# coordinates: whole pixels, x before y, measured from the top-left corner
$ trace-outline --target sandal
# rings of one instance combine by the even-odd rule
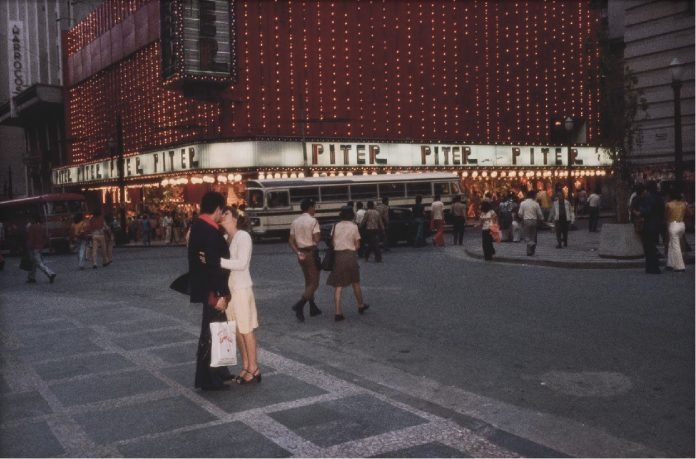
[[[259,383],[261,382],[262,376],[259,368],[257,367],[255,371],[253,373],[247,370],[245,370],[247,374],[251,375],[251,379],[245,379],[244,377],[240,377],[240,378],[238,383],[242,385],[246,384],[250,384],[254,382]]]

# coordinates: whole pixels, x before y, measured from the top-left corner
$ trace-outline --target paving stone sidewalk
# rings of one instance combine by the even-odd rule
[[[0,391],[0,441],[2,457],[388,457],[516,457],[520,455],[455,422],[356,383],[267,350],[259,350],[264,371],[262,383],[221,392],[199,392],[192,388],[198,327],[189,320],[108,299],[77,305],[73,296],[44,296],[28,304],[19,291],[2,295],[6,304],[22,305],[22,315],[3,313]],[[53,314],[41,314],[49,307]]]

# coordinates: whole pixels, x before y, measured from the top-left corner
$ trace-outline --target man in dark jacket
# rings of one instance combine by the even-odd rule
[[[229,271],[220,268],[220,258],[229,258],[229,248],[219,228],[219,223],[225,203],[224,197],[218,192],[208,192],[203,196],[201,204],[201,215],[192,222],[188,245],[188,255],[190,290],[190,303],[202,303],[202,324],[198,348],[195,387],[204,390],[217,390],[229,388],[225,383],[233,379],[227,367],[210,368],[211,335],[209,326],[211,322],[227,320],[224,313],[229,295],[228,281]],[[205,263],[201,259],[200,254],[204,255]]]
[[[646,189],[640,201],[640,216],[644,219],[643,228],[641,235],[645,256],[645,267],[646,273],[653,274],[660,274],[658,256],[656,247],[661,225],[664,220],[664,215],[665,203],[658,191],[656,182],[651,181],[646,184]]]

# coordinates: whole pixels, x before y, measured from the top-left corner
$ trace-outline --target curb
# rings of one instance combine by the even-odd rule
[[[494,256],[493,261],[498,261],[507,263],[532,265],[571,269],[628,269],[643,268],[645,264],[643,256],[638,260],[621,262],[617,261],[611,262],[607,261],[589,262],[560,261],[528,257],[524,259],[516,257]],[[464,250],[467,256],[480,260],[484,259],[483,254],[465,248]],[[690,265],[694,264],[694,256],[690,254],[685,257],[685,264]],[[665,259],[660,259],[660,266],[664,267],[665,263]]]

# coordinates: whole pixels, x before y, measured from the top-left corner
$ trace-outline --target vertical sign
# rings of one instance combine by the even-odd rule
[[[229,77],[231,64],[230,41],[230,11],[231,5],[228,0],[184,0],[184,58],[186,73],[202,75]]]
[[[27,60],[25,54],[26,41],[24,35],[24,25],[22,21],[16,21],[10,20],[8,23],[8,46],[9,70],[9,93],[10,97],[11,111],[14,112],[14,108],[13,97],[19,94],[27,86],[26,77],[26,64]]]

